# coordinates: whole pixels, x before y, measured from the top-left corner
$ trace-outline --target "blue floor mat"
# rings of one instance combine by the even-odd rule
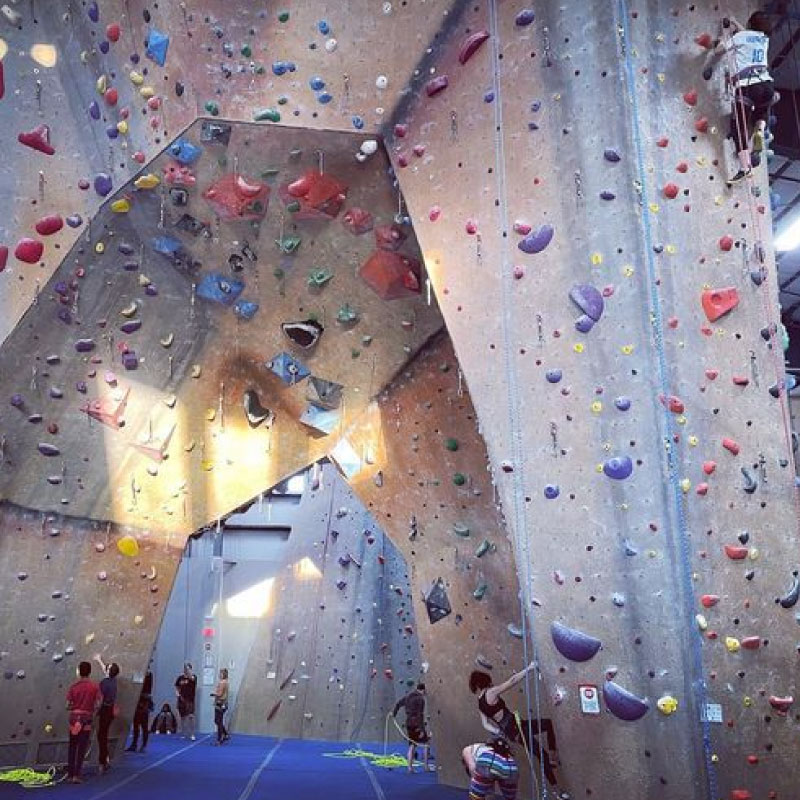
[[[38,800],[54,796],[79,800],[174,800],[190,797],[194,800],[261,800],[265,798],[289,798],[293,800],[407,800],[463,800],[465,791],[437,785],[435,774],[419,772],[409,776],[404,768],[371,767],[366,759],[337,757],[355,745],[305,740],[278,740],[254,736],[234,735],[233,739],[221,747],[212,747],[212,737],[203,736],[193,743],[177,737],[150,737],[147,753],[127,753],[116,759],[107,775],[99,775],[95,763],[84,766],[85,781],[82,785],[59,784],[49,788],[26,789],[14,784],[0,783],[0,798],[11,800],[34,797]],[[362,743],[362,749],[378,754],[382,753],[382,744]],[[402,747],[394,746],[390,753],[403,753]]]

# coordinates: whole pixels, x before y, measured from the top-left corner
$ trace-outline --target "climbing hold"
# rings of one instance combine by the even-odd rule
[[[24,145],[47,155],[54,155],[55,150],[50,143],[50,129],[48,125],[42,124],[33,129],[32,131],[20,133],[17,138],[20,143]]]
[[[678,702],[676,698],[670,695],[663,695],[656,703],[658,709],[666,716],[673,714],[678,709]]]
[[[746,467],[741,467],[741,472],[744,477],[745,482],[743,488],[746,494],[752,494],[756,491],[758,484]]]
[[[616,480],[623,480],[627,478],[632,474],[633,468],[632,460],[626,456],[622,456],[609,459],[603,464],[603,471],[606,476]]]
[[[551,637],[556,648],[562,656],[576,662],[584,662],[590,660],[600,649],[602,645],[601,641],[576,629],[568,627],[554,620],[551,626]]]
[[[520,27],[524,27],[530,25],[535,19],[535,13],[533,9],[523,9],[515,16],[515,24]]]
[[[719,247],[721,251],[727,252],[731,250],[734,244],[734,240],[732,236],[728,234],[726,234],[719,239]]]
[[[430,623],[434,624],[447,616],[453,611],[448,597],[443,579],[439,576],[432,584],[426,593],[424,593],[423,598]]]
[[[739,652],[741,648],[740,642],[737,638],[729,636],[725,638],[725,645],[728,652],[733,653]]]
[[[427,82],[425,90],[428,97],[432,97],[444,91],[449,86],[449,80],[447,75],[440,75]]]
[[[724,545],[724,551],[726,556],[732,560],[743,560],[747,557],[749,552],[747,547],[731,545]]]
[[[484,538],[484,541],[480,544],[476,550],[475,554],[477,558],[481,558],[492,549],[492,546],[488,540]]]
[[[545,374],[546,380],[550,383],[555,384],[561,381],[563,376],[562,370],[558,369],[549,369]]]
[[[725,437],[722,441],[722,446],[727,450],[734,456],[738,455],[740,451],[740,446],[735,440]]]
[[[612,681],[605,681],[603,688],[603,694],[606,705],[613,715],[625,721],[635,721],[641,718],[649,709],[649,705],[646,699],[641,699]]]
[[[139,546],[137,541],[131,534],[124,534],[117,542],[117,548],[121,554],[130,557],[136,557],[139,553]]]
[[[345,212],[342,218],[342,223],[353,235],[361,235],[373,229],[373,218],[371,213],[364,209],[357,207],[352,207]]]
[[[541,252],[548,246],[552,239],[554,234],[554,229],[552,225],[545,223],[535,230],[526,235],[518,244],[518,248],[527,254],[536,254]]]
[[[575,326],[580,333],[588,333],[603,314],[604,302],[601,292],[591,285],[587,284],[573,286],[569,293],[570,299],[583,311],[583,315],[576,321]]]
[[[454,522],[452,528],[453,526],[453,532],[458,536],[464,538],[468,538],[470,535],[470,528],[464,524],[459,522]]]
[[[98,173],[94,180],[94,189],[99,196],[104,197],[108,195],[112,190],[113,186],[111,177],[106,173]]]
[[[9,251],[7,246],[0,245],[0,273],[4,270],[7,264],[8,256]]]
[[[669,199],[674,199],[678,196],[680,189],[675,183],[669,182],[664,186],[662,191],[665,197]]]
[[[60,455],[60,449],[54,445],[47,443],[38,443],[38,449],[41,454],[48,457],[54,457]]]
[[[741,639],[741,645],[743,649],[752,650],[756,650],[760,648],[761,642],[761,638],[758,636],[751,636]]]
[[[281,114],[275,107],[267,107],[253,113],[253,117],[254,121],[264,121],[279,122],[281,119]]]
[[[705,33],[699,34],[694,40],[696,44],[705,49],[710,49],[713,41],[711,35],[706,32]]]
[[[37,222],[35,227],[38,234],[44,236],[55,234],[62,229],[64,223],[62,217],[56,213],[42,218]]]
[[[43,243],[31,238],[26,237],[20,240],[17,245],[14,252],[15,258],[20,261],[30,264],[35,264],[41,259],[44,249]]]
[[[738,290],[734,287],[728,287],[721,289],[703,291],[701,298],[703,309],[709,321],[713,322],[728,313],[739,304],[739,295]]]
[[[773,695],[769,697],[769,704],[781,714],[786,714],[793,703],[793,696],[779,697]]]
[[[696,90],[693,89],[688,91],[683,94],[683,99],[686,104],[690,106],[696,106],[698,98],[698,94]]]
[[[659,395],[659,400],[663,406],[673,413],[678,414],[683,414],[685,411],[685,406],[682,400],[678,397],[673,395],[669,396]]]
[[[522,640],[524,635],[523,630],[520,626],[510,622],[507,626],[507,630],[509,634],[513,637],[517,639]]]
[[[776,598],[776,602],[786,609],[794,607],[800,598],[800,579],[798,576],[798,571],[794,570],[792,573],[793,578],[789,589],[782,597]]]
[[[703,463],[702,468],[705,474],[710,476],[715,471],[716,467],[716,462],[712,461],[707,461]]]
[[[480,30],[471,34],[462,42],[458,57],[459,61],[463,66],[488,39],[490,35],[488,31],[484,30]]]
[[[544,489],[544,495],[546,499],[556,499],[560,493],[560,489],[558,485],[552,484],[547,484]]]
[[[134,180],[134,185],[138,190],[152,189],[158,186],[161,182],[159,177],[152,173],[148,173],[140,176]]]
[[[146,56],[163,68],[165,64],[170,40],[169,36],[151,27],[146,42]]]
[[[285,336],[298,346],[304,349],[311,349],[316,345],[324,331],[324,327],[315,320],[310,319],[302,321],[282,323],[281,328]]]

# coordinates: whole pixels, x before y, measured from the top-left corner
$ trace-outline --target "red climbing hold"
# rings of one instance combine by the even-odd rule
[[[735,441],[729,438],[723,438],[722,443],[723,447],[734,455],[738,455],[740,451],[740,445]]]
[[[702,605],[706,608],[710,608],[716,605],[719,601],[720,597],[716,595],[710,595],[706,594],[706,595],[701,596],[701,601]]]
[[[104,99],[106,103],[110,106],[115,106],[118,101],[118,93],[117,88],[111,87],[106,90],[104,94]]]
[[[372,214],[368,211],[359,207],[354,206],[347,210],[342,218],[342,225],[354,235],[360,235],[370,231],[373,227],[373,219]]]
[[[300,201],[300,210],[292,213],[295,220],[307,219],[328,219],[335,218],[339,213],[346,198],[348,189],[347,185],[340,181],[330,173],[324,173],[311,169],[300,178],[288,184],[282,184],[279,188],[279,194],[283,202],[288,205],[296,200]]]
[[[667,147],[669,143],[669,139],[666,137],[662,137],[657,140],[656,145],[662,148],[666,148]]]
[[[760,637],[756,636],[749,636],[751,637],[746,637],[741,640],[741,645],[743,649],[752,650],[756,650],[760,648],[761,641]]]
[[[681,173],[684,173],[688,172],[688,164],[685,162],[679,162],[677,166],[676,165],[676,170]]]
[[[119,23],[112,23],[107,26],[106,31],[106,37],[110,42],[115,43],[119,40],[121,33],[121,29]]]
[[[449,78],[445,75],[440,75],[430,80],[426,85],[425,89],[428,97],[432,97],[444,91],[449,86]]]
[[[732,236],[727,234],[720,238],[719,242],[719,246],[722,251],[727,252],[731,250],[733,246],[734,240]]]
[[[769,700],[770,705],[780,713],[783,714],[787,713],[794,701],[792,696],[780,697],[770,695]]]
[[[716,379],[719,375],[719,371],[714,369],[705,369],[705,375],[707,379],[712,381]]]
[[[757,755],[749,755],[747,758],[748,763],[752,765],[756,765],[759,763],[759,759]]]
[[[724,549],[726,556],[732,560],[744,560],[748,555],[748,548],[743,546],[733,545],[725,545]]]
[[[735,385],[744,387],[748,386],[750,381],[748,377],[739,375],[732,376],[732,381]]]
[[[465,224],[465,232],[469,235],[473,235],[477,234],[478,230],[478,225],[476,221],[470,218]]]
[[[702,117],[696,121],[694,126],[696,130],[700,133],[707,133],[709,126],[708,118]]]
[[[20,143],[26,146],[48,155],[54,155],[55,150],[50,143],[50,131],[49,126],[42,124],[31,131],[20,133],[17,138]]]
[[[20,240],[15,249],[15,257],[19,260],[31,264],[35,264],[40,260],[43,253],[44,247],[43,243],[31,238],[24,238]]]
[[[395,137],[399,138],[403,138],[407,135],[408,131],[408,125],[404,123],[397,123],[394,127],[393,132]]]
[[[64,224],[62,217],[58,214],[54,214],[43,217],[37,222],[35,227],[38,234],[42,236],[46,236],[54,234],[61,230]]]
[[[7,263],[9,250],[7,246],[0,246],[0,273],[5,269]]]
[[[711,475],[716,469],[716,462],[712,461],[705,461],[702,468],[706,475]]]
[[[659,395],[659,400],[670,412],[678,414],[683,414],[685,410],[685,406],[682,400],[676,396],[669,396]]]
[[[470,35],[462,42],[459,53],[459,61],[463,66],[471,58],[490,36],[489,32],[485,30],[480,30]]]
[[[670,199],[674,199],[678,196],[680,189],[675,183],[669,182],[663,188],[663,193],[666,198]]]
[[[735,789],[731,791],[730,800],[752,800],[752,794],[748,790],[744,789]]]
[[[430,208],[428,216],[430,221],[433,222],[437,221],[440,217],[442,212],[441,206],[435,205]]]
[[[361,278],[384,300],[390,300],[419,294],[421,290],[420,282],[421,266],[417,260],[399,253],[383,250],[375,250],[359,271]]]
[[[690,106],[694,106],[697,104],[698,96],[697,91],[693,89],[684,93],[683,98],[686,103]]]
[[[709,488],[709,484],[704,482],[699,484],[698,484],[695,490],[697,495],[702,496],[706,496]]]
[[[725,287],[727,288],[706,290],[702,293],[701,298],[703,309],[709,321],[713,322],[728,313],[739,304],[739,295],[738,290],[734,287]]]
[[[712,38],[710,34],[706,32],[699,35],[694,40],[697,45],[706,49],[710,49],[713,43]]]

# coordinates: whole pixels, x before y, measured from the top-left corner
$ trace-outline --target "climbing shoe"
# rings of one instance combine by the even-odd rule
[[[726,181],[727,185],[731,186],[744,180],[752,174],[752,170],[745,171],[740,169],[738,172]]]

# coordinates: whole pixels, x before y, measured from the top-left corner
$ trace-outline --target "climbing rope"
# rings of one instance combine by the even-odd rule
[[[713,759],[710,726],[707,713],[707,691],[702,656],[702,641],[694,625],[695,597],[693,584],[689,528],[680,480],[678,459],[672,445],[675,440],[675,430],[671,412],[665,406],[662,415],[665,436],[666,466],[675,510],[682,571],[685,620],[692,646],[693,665],[697,679],[692,681],[699,706],[703,749],[709,800],[718,800],[717,777]],[[664,327],[663,316],[658,290],[660,282],[654,256],[650,211],[647,202],[641,202],[641,220],[644,238],[645,260],[649,285],[648,302],[658,366],[658,378],[662,395],[668,397],[671,393],[663,331]],[[629,29],[629,14],[627,0],[619,0],[617,9],[618,17],[617,24],[627,92],[631,110],[631,119],[638,173],[643,198],[647,197],[647,171],[645,167],[643,141],[639,121],[639,110],[631,52]],[[667,526],[667,536],[672,533],[671,526]]]
[[[384,734],[383,751],[385,756],[388,748],[388,730],[389,720],[391,719],[398,732],[407,743],[419,747],[429,748],[429,743],[419,743],[412,740],[408,737],[396,720],[392,712],[389,712],[386,717],[384,729]]]
[[[522,394],[513,355],[512,331],[516,329],[512,288],[513,274],[507,236],[502,236],[499,264],[501,293],[503,353],[508,415],[511,438],[514,469],[511,473],[514,523],[512,527],[517,558],[524,566],[524,576],[518,576],[520,587],[519,597],[524,661],[527,667],[532,656],[538,677],[538,653],[534,629],[534,604],[527,601],[532,589],[530,552],[525,495],[524,465],[526,452],[522,440],[522,428],[519,404]],[[506,173],[506,160],[504,150],[500,63],[501,45],[498,18],[498,0],[490,0],[489,7],[490,40],[492,47],[492,87],[495,99],[493,104],[495,128],[495,171],[500,213],[499,228],[505,232],[509,218]],[[538,745],[540,773],[538,782],[532,760],[528,757],[531,779],[537,798],[545,785],[543,746],[540,739],[533,739],[532,725],[529,719],[528,730],[528,742],[536,741]],[[537,679],[533,688],[534,712],[541,731],[541,700]],[[526,672],[524,684],[526,707],[531,710],[530,672]]]
[[[334,758],[357,759],[365,759],[369,761],[370,766],[386,768],[401,768],[407,766],[407,758],[399,754],[380,754],[357,748],[350,748],[340,752],[323,753],[324,757]],[[423,762],[414,761],[413,766],[423,766]]]
[[[17,768],[0,772],[0,782],[12,783],[16,783],[25,788],[41,788],[54,786],[61,782],[64,778],[57,780],[55,778],[55,768],[51,767],[42,772],[29,768]]]

